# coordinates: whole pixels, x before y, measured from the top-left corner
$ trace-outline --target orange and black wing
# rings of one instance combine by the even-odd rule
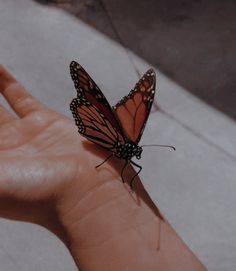
[[[113,107],[113,109],[121,127],[126,138],[133,142],[138,143],[141,137],[151,109],[154,98],[155,92],[155,88],[156,80],[155,73],[153,69],[149,69],[143,76],[135,86],[135,88],[126,96]]]
[[[123,133],[111,107],[103,94],[96,84],[91,78],[85,70],[77,63],[73,61],[70,66],[70,71],[73,82],[77,91],[77,98],[73,99],[70,105],[71,110],[80,134],[85,137],[92,142],[112,151],[115,152],[116,147],[117,143],[124,144],[125,139],[124,138]]]

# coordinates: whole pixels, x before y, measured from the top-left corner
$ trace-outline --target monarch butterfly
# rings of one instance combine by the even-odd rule
[[[70,73],[75,87],[77,91],[77,97],[72,100],[70,106],[75,122],[78,127],[78,132],[92,142],[112,152],[102,163],[96,166],[96,169],[113,156],[126,161],[121,172],[122,181],[124,182],[123,173],[126,166],[129,162],[140,169],[131,179],[130,184],[132,189],[132,182],[142,169],[142,167],[131,160],[134,156],[138,159],[141,159],[142,147],[138,145],[150,112],[155,93],[155,87],[156,79],[154,69],[149,69],[138,82],[130,93],[118,102],[115,106],[111,107],[103,94],[99,88],[84,69],[77,62],[72,61],[70,65]],[[155,145],[158,146],[168,146],[166,145]]]

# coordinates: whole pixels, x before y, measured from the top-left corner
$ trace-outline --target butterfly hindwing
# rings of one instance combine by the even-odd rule
[[[150,68],[143,76],[135,86],[135,88],[126,96],[113,107],[113,111],[114,111],[126,138],[133,142],[138,143],[142,135],[147,120],[150,112],[154,97],[155,93],[155,87],[156,79],[154,70]]]
[[[116,146],[118,142],[122,144],[124,143],[123,136],[119,133],[105,116],[100,112],[89,102],[85,102],[81,99],[76,98],[72,100],[70,107],[71,110],[80,134],[84,136],[90,141],[112,151],[115,151]]]

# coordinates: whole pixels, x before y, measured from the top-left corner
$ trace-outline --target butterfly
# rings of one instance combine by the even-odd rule
[[[96,168],[100,166],[109,159],[114,156],[125,161],[121,174],[122,180],[124,182],[123,174],[126,166],[130,163],[137,167],[139,170],[132,178],[130,182],[131,189],[134,178],[143,170],[141,166],[132,161],[133,156],[140,160],[143,148],[138,145],[141,138],[153,103],[155,92],[156,77],[153,69],[149,69],[142,77],[128,95],[119,101],[115,106],[111,107],[104,95],[97,85],[83,68],[83,67],[73,60],[70,65],[70,72],[78,97],[73,99],[70,105],[70,109],[74,118],[79,133],[90,141],[108,150],[112,153],[100,164]]]

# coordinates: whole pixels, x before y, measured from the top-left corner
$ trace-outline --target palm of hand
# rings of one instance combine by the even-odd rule
[[[0,158],[5,166],[3,171],[12,189],[7,188],[10,193],[13,190],[17,189],[19,195],[20,189],[30,189],[29,193],[33,196],[40,192],[40,196],[50,196],[49,193],[56,189],[56,184],[60,184],[68,178],[75,170],[76,152],[74,146],[71,142],[74,134],[74,142],[78,141],[79,137],[75,132],[75,128],[71,121],[60,115],[48,110],[43,110],[30,113],[20,119],[12,119],[0,125]],[[45,182],[45,175],[49,179]],[[66,176],[65,172],[69,173]],[[45,184],[42,186],[42,181]],[[48,187],[51,186],[51,191]]]

